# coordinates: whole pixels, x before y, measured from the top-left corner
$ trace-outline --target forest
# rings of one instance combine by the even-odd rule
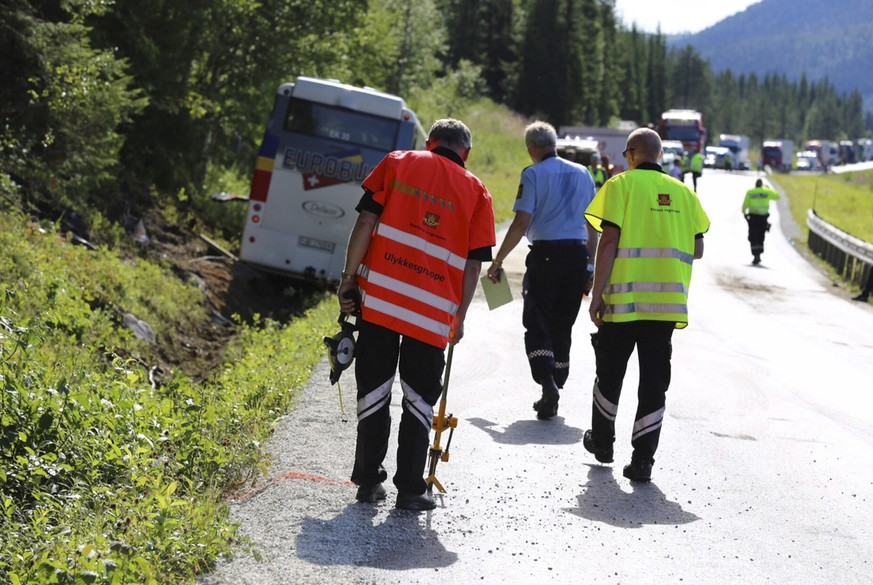
[[[196,217],[231,238],[240,226],[207,211],[204,196],[232,176],[240,185],[248,179],[276,87],[301,75],[330,78],[399,95],[426,117],[452,115],[463,101],[485,99],[526,116],[564,125],[607,126],[626,119],[641,125],[656,123],[661,112],[669,108],[692,108],[702,112],[711,137],[721,132],[748,134],[755,143],[767,138],[855,138],[866,134],[861,94],[840,94],[826,78],[791,81],[779,74],[713,73],[711,66],[690,46],[670,50],[663,34],[644,34],[617,21],[613,0],[428,0],[368,2],[364,0],[199,0],[188,2],[161,0],[0,0],[0,44],[4,57],[0,71],[0,193],[37,213],[57,216],[73,209],[86,228],[158,206]]]

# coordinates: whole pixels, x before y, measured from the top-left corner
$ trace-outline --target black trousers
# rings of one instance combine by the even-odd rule
[[[615,442],[615,421],[624,378],[629,359],[635,347],[638,353],[639,367],[638,403],[632,437],[633,458],[651,462],[657,449],[665,409],[666,395],[671,377],[672,334],[675,327],[675,323],[655,321],[636,321],[627,323],[604,323],[592,337],[596,360],[596,378],[593,391],[592,430],[595,444],[599,447],[605,447]]]
[[[580,308],[587,275],[589,256],[588,247],[579,240],[538,241],[531,245],[526,261],[526,270],[523,280],[523,324],[525,328],[525,347],[533,379],[541,385],[548,374],[552,375],[558,387],[562,388],[569,375],[571,338],[571,332]]]
[[[434,406],[439,399],[442,391],[441,378],[445,363],[443,350],[375,324],[361,321],[355,348],[355,374],[357,385],[357,409],[358,417],[355,461],[351,479],[356,485],[371,485],[385,481],[388,477],[383,465],[387,452],[391,423],[390,411],[391,391],[398,365],[403,396],[397,448],[397,469],[392,481],[399,491],[415,494],[425,493],[424,469],[427,461]]]
[[[748,239],[750,243],[751,251],[753,255],[761,255],[764,251],[764,245],[765,235],[769,227],[768,219],[770,214],[762,215],[757,215],[751,214],[746,217],[748,217]]]

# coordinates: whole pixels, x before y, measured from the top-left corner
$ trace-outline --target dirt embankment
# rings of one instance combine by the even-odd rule
[[[236,261],[231,255],[210,243],[199,234],[166,224],[157,213],[149,213],[142,220],[148,240],[142,243],[142,254],[147,258],[161,261],[169,265],[178,277],[198,286],[203,292],[207,311],[205,319],[192,320],[174,333],[170,341],[157,343],[158,366],[166,371],[175,367],[196,380],[202,380],[220,363],[226,346],[238,333],[239,328],[232,318],[236,314],[244,323],[251,323],[255,315],[282,323],[288,322],[318,300],[325,288],[257,271]]]

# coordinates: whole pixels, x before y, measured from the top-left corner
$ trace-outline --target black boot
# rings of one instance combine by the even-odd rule
[[[559,396],[559,392],[556,384],[552,376],[548,374],[542,385],[542,395],[540,399],[533,404],[533,409],[537,411],[537,418],[543,420],[549,419],[557,415]]]

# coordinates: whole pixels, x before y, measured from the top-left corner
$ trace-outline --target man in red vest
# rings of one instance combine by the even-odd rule
[[[389,445],[391,392],[398,365],[403,396],[397,455],[397,470],[392,480],[398,491],[396,508],[425,511],[436,507],[423,479],[434,407],[440,396],[446,344],[459,342],[463,336],[465,315],[474,294],[483,261],[490,261],[496,235],[491,197],[485,185],[464,167],[473,143],[469,129],[459,120],[443,119],[433,123],[424,151],[396,151],[388,154],[363,182],[365,192],[356,209],[360,213],[350,236],[346,259],[338,294],[342,312],[352,313],[357,305],[346,293],[360,291],[361,316],[355,350],[358,411],[357,443],[352,480],[358,486],[357,501],[374,502],[386,499],[384,459]]]

